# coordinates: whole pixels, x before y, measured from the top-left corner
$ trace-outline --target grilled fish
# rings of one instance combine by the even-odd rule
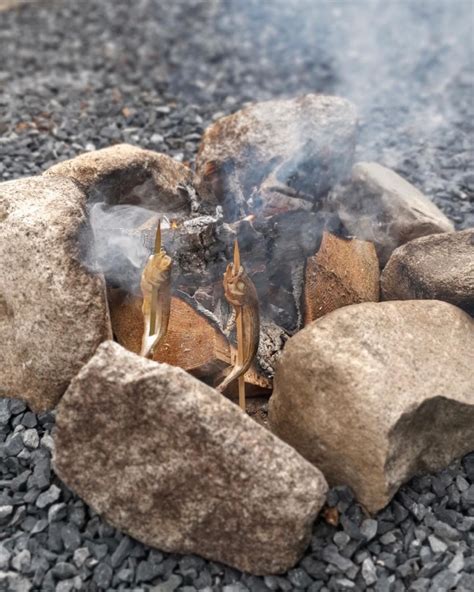
[[[260,323],[258,299],[256,289],[252,281],[241,265],[234,276],[234,266],[231,262],[227,267],[224,277],[224,292],[226,299],[236,310],[237,314],[242,314],[244,331],[244,354],[242,363],[236,365],[222,383],[217,386],[217,390],[222,393],[227,387],[231,383],[247,372],[258,350],[260,331]]]
[[[141,281],[141,288],[143,296],[143,302],[142,309],[144,320],[144,330],[142,341],[141,355],[147,357],[151,357],[154,351],[166,334],[168,327],[170,313],[171,295],[171,279],[172,259],[168,256],[164,250],[160,251],[150,256],[142,274]]]

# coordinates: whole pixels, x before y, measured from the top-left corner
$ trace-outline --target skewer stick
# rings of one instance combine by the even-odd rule
[[[156,330],[156,314],[158,302],[158,288],[153,285],[151,294],[150,311],[150,322],[149,335],[151,336],[155,334]],[[159,219],[155,238],[154,253],[156,256],[161,250],[161,219]]]
[[[236,307],[237,349],[237,364],[242,364],[244,360],[244,327],[243,322],[242,307]],[[246,406],[245,379],[243,374],[238,379],[239,405],[245,412]],[[235,276],[240,268],[240,253],[237,238],[234,244],[234,251],[233,270]]]

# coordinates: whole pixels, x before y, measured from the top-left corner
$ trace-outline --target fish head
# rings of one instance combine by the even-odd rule
[[[147,281],[154,285],[167,282],[170,278],[172,266],[172,260],[163,249],[161,251],[150,256],[144,272]]]

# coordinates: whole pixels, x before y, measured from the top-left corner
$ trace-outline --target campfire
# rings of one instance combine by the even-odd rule
[[[384,508],[404,481],[420,471],[442,466],[473,448],[472,347],[472,297],[465,271],[472,263],[472,231],[455,232],[451,223],[431,201],[394,172],[374,163],[353,163],[357,122],[354,106],[339,97],[308,95],[295,99],[258,103],[216,122],[205,132],[193,170],[169,157],[126,145],[113,146],[55,165],[41,177],[7,183],[1,188],[7,231],[3,258],[14,257],[19,235],[29,256],[26,267],[13,265],[0,301],[6,343],[11,345],[4,367],[3,393],[20,393],[36,411],[57,407],[55,466],[59,477],[112,524],[146,543],[168,551],[196,553],[257,574],[276,573],[294,566],[308,542],[313,521],[325,504],[327,485],[348,485],[369,514]],[[423,264],[432,248],[455,275],[429,274]],[[49,298],[47,326],[37,299],[26,303],[27,293]],[[324,509],[328,522],[337,522],[337,512]],[[457,351],[457,360],[448,360],[443,350]],[[44,327],[41,341],[31,326]],[[40,357],[28,353],[33,344]],[[22,294],[22,309],[14,297]]]
[[[223,282],[226,300],[234,307],[237,338],[237,349],[236,362],[233,369],[217,388],[222,394],[233,381],[238,380],[239,406],[246,410],[245,380],[244,376],[254,360],[258,347],[260,332],[258,300],[257,292],[253,283],[241,265],[239,248],[237,238],[234,244],[234,256],[233,263],[227,266]],[[146,357],[153,356],[155,350],[166,336],[170,315],[171,298],[170,283],[172,260],[162,248],[161,229],[161,220],[159,220],[156,232],[154,252],[149,258],[141,277],[141,287],[143,295],[142,309],[144,321],[144,329],[140,355]],[[177,229],[177,223],[170,228]]]

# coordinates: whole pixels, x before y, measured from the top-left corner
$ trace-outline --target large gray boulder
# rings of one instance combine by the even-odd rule
[[[321,469],[331,485],[345,484],[351,486],[360,502],[371,512],[376,512],[387,504],[401,484],[417,473],[438,470],[452,460],[474,449],[474,376],[473,372],[474,322],[465,312],[445,302],[420,300],[357,304],[339,309],[312,323],[289,340],[278,364],[274,382],[275,389],[269,404],[269,420],[273,431]]]
[[[344,189],[333,192],[330,199],[331,206],[336,211],[347,230],[355,237],[371,241],[375,244],[381,265],[384,266],[393,250],[402,244],[418,237],[437,233],[454,231],[453,225],[437,206],[416,188],[393,171],[374,162],[360,162],[353,166],[351,181]]]
[[[251,419],[225,397],[178,368],[146,360],[110,341],[101,345],[92,359],[75,378],[58,406],[55,467],[60,478],[109,522],[142,542],[170,552],[195,553],[255,574],[282,572],[294,565],[309,541],[312,523],[325,500],[327,485],[321,473],[294,450]]]
[[[468,229],[463,231],[431,235],[411,241],[395,250],[389,260],[382,275],[381,282],[384,300],[431,299],[439,299],[456,305],[474,315],[474,229]]]
[[[334,184],[349,176],[354,154],[357,120],[355,107],[348,101],[339,97],[309,94],[294,99],[269,101],[256,103],[229,116],[217,120],[204,134],[196,161],[196,188],[201,198],[210,202],[222,204],[227,218],[235,219],[245,214],[263,212],[267,214],[294,209],[311,209],[314,202],[327,194]]]
[[[47,170],[44,176],[62,176],[72,178],[82,185],[91,201],[99,201],[114,205],[118,204],[137,205],[161,212],[179,213],[190,212],[192,205],[188,188],[191,183],[192,174],[189,168],[166,155],[127,144],[120,144],[82,154],[72,159],[58,163]]]
[[[93,354],[100,343],[111,336],[110,323],[103,279],[88,272],[82,265],[78,238],[80,230],[86,219],[85,212],[86,195],[71,179],[36,177],[0,183],[0,395],[22,398],[37,412],[52,408],[66,389],[70,381]]]

